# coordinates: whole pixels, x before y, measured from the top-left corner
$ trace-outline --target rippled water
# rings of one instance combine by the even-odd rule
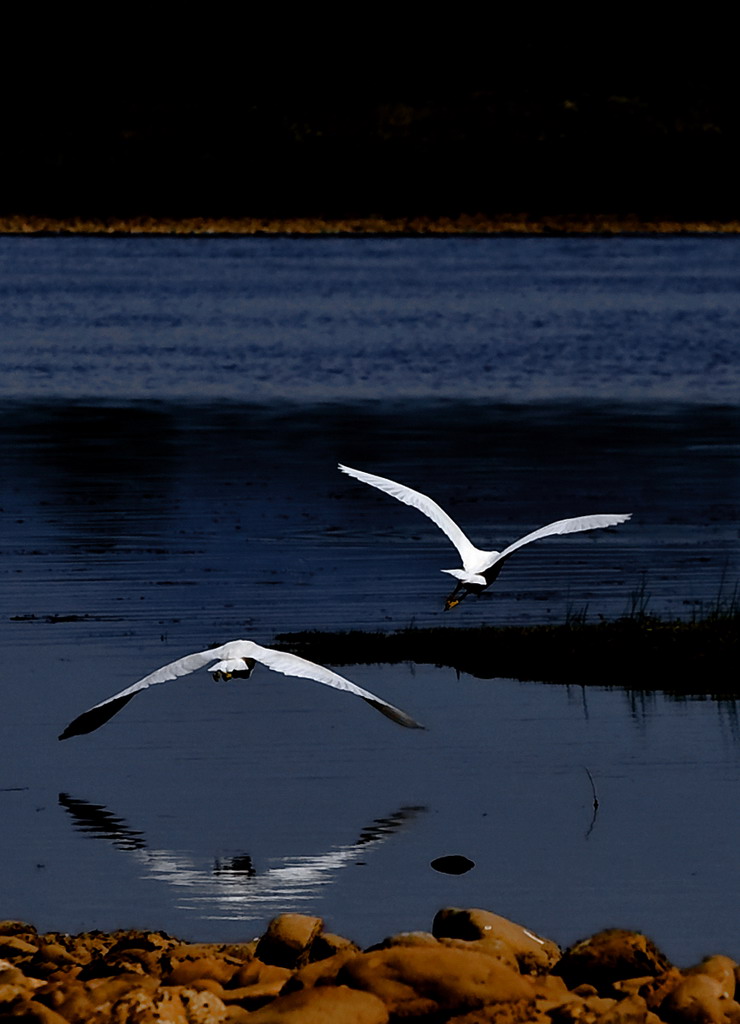
[[[378,397],[480,399],[491,402],[551,399],[670,400],[736,403],[738,384],[737,339],[740,335],[740,244],[733,238],[665,239],[278,239],[88,238],[0,239],[0,395],[37,397],[263,401],[353,400]]]
[[[485,906],[564,942],[609,925],[643,928],[679,962],[722,950],[736,957],[738,734],[735,704],[468,678],[429,667],[347,667],[341,671],[425,721],[425,734],[399,729],[358,700],[261,671],[249,683],[215,687],[204,673],[141,695],[102,731],[59,744],[56,734],[76,714],[169,660],[240,635],[265,643],[290,630],[555,621],[574,613],[613,617],[644,603],[658,614],[690,616],[733,594],[737,579],[738,465],[737,367],[739,246],[730,239],[532,240],[0,239],[4,271],[0,293],[0,641],[3,646],[0,916],[28,918],[42,928],[148,926],[199,938],[251,937],[280,909],[323,913],[331,927],[365,943],[402,928],[428,928],[434,911],[446,903]],[[482,546],[499,546],[551,520],[602,510],[634,513],[619,529],[549,539],[517,552],[486,596],[442,612],[454,551],[436,527],[416,512],[336,472],[338,461],[399,479],[434,496]],[[476,867],[457,879],[431,870],[430,861],[449,852],[471,857]],[[601,802],[595,820],[587,767]]]

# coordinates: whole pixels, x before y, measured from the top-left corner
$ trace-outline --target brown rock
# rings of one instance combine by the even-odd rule
[[[165,989],[155,992],[150,992],[143,989],[133,989],[108,1005],[100,1005],[87,1020],[85,1024],[163,1024],[190,1024],[186,1008],[179,991],[172,989]],[[213,1017],[209,1024],[219,1024],[224,1018],[223,1008],[220,1017]]]
[[[283,967],[292,968],[308,959],[308,952],[313,942],[323,928],[323,922],[321,918],[298,914],[282,914],[272,920],[257,946],[256,955],[263,962]]]
[[[387,937],[380,942],[367,948],[364,952],[370,952],[381,949],[385,949],[397,946],[417,946],[436,947],[440,944],[438,940],[432,933],[423,931],[412,931],[408,932],[401,932]]]
[[[309,952],[309,961],[312,962],[332,957],[339,952],[349,950],[355,952],[361,951],[356,944],[347,938],[332,933],[322,932],[313,939]]]
[[[281,987],[293,974],[290,969],[270,964],[266,964],[256,958],[251,961],[240,966],[232,977],[231,982],[231,988],[243,987],[258,984],[273,983]]]
[[[3,967],[0,963],[0,985],[19,985],[25,988],[29,988],[26,977],[22,970],[13,966]]]
[[[32,941],[38,933],[35,927],[25,922],[7,919],[0,921],[0,936],[17,935]]]
[[[282,995],[290,992],[319,985],[331,984],[335,982],[341,968],[359,952],[355,949],[345,949],[326,959],[315,961],[300,968],[288,978],[281,991]]]
[[[662,1024],[660,1018],[649,1009],[641,996],[633,994],[618,1002],[599,1019],[599,1024]]]
[[[650,939],[640,933],[610,928],[576,944],[567,951],[553,969],[553,973],[560,975],[571,989],[582,983],[592,984],[600,993],[608,990],[613,983],[630,977],[655,976],[667,970],[672,965]]]
[[[115,1003],[125,995],[133,991],[154,991],[157,987],[157,980],[137,973],[109,978],[99,978],[84,982],[75,978],[65,985],[47,985],[36,993],[36,998],[56,1011],[70,1022],[86,1022],[93,1019],[97,1008]]]
[[[422,1016],[440,1011],[459,1012],[480,1008],[488,1003],[524,1001],[535,1002],[531,984],[510,968],[492,957],[479,953],[441,947],[395,947],[357,955],[348,961],[339,973],[338,982],[372,992],[385,1002],[391,1011],[401,1016]]]
[[[235,1004],[226,1005],[225,1024],[248,1024],[252,1017],[249,1011]]]
[[[548,1013],[552,1024],[590,1024],[601,1023],[609,1012],[617,1005],[615,999],[601,997],[597,995],[589,995],[585,997],[572,996]]]
[[[437,938],[454,938],[469,941],[484,941],[497,943],[503,956],[503,943],[511,949],[523,973],[537,973],[549,969],[560,957],[560,950],[556,943],[542,938],[520,925],[505,918],[485,910],[448,907],[441,910],[435,915],[432,931]]]
[[[529,1003],[501,1003],[487,1006],[471,1012],[446,1018],[446,1024],[551,1024],[551,1018],[540,1011],[532,1009]]]
[[[249,1015],[246,1021],[250,1024],[388,1024],[388,1012],[382,1001],[370,993],[339,986],[335,987],[317,987],[281,996],[269,1005]]]
[[[26,956],[31,956],[38,951],[38,946],[34,943],[28,941],[19,935],[12,935],[4,934],[0,936],[0,957],[13,959]]]
[[[223,985],[227,985],[238,969],[238,965],[228,960],[214,956],[209,956],[172,962],[171,970],[164,976],[164,983],[168,985],[187,985],[197,979],[206,978],[211,978]]]
[[[231,979],[231,987],[225,988],[222,997],[227,1004],[237,1003],[244,1008],[256,1008],[280,994],[287,981],[293,976],[289,969],[265,964],[256,959],[242,966]]]
[[[735,999],[737,989],[736,980],[736,973],[739,965],[729,957],[721,955],[714,955],[704,959],[698,964],[684,971],[685,975],[704,974],[714,978],[720,982],[725,998]]]
[[[707,974],[698,973],[688,975],[665,998],[659,1009],[659,1015],[666,1024],[740,1024],[740,1004],[726,995],[726,986],[718,979]]]
[[[507,942],[492,936],[488,936],[479,940],[470,941],[453,938],[440,938],[439,944],[448,948],[457,948],[490,956],[507,965],[516,971],[520,972],[520,964],[514,952]]]
[[[179,993],[186,1012],[186,1017],[188,1024],[222,1024],[226,1018],[226,1007],[224,1003],[217,995],[206,989],[195,990],[191,988],[185,988]]]
[[[28,1001],[15,1007],[13,1017],[16,1019],[20,1019],[27,1024],[68,1024],[68,1021],[53,1010],[41,1003],[34,1000],[28,1000]]]
[[[0,982],[0,1008],[2,1008],[3,1012],[7,1012],[7,1008],[13,1004],[28,998],[29,990],[25,985],[13,983]]]
[[[646,1002],[649,1009],[657,1011],[665,998],[683,979],[683,974],[678,968],[672,967],[653,978],[640,979],[641,983],[636,991]],[[615,983],[614,988],[618,988],[622,983]]]

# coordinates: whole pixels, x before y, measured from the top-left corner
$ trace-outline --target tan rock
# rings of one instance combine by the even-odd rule
[[[2,1008],[2,1012],[7,1012],[7,1008],[14,1003],[27,999],[29,995],[29,990],[24,984],[6,983],[0,981],[0,1008]]]
[[[134,989],[112,1002],[99,1005],[85,1023],[90,1024],[190,1024],[185,1006],[177,989],[165,989],[155,992],[150,992],[143,989]],[[214,1017],[208,1024],[221,1024],[225,1015],[223,1010],[220,1017]]]
[[[439,946],[439,941],[432,933],[424,931],[411,931],[396,933],[387,937],[380,942],[367,948],[364,952],[370,952],[380,949],[385,949],[397,946]]]
[[[331,933],[321,932],[313,939],[309,952],[309,961],[313,962],[318,960],[327,959],[342,951],[348,950],[356,952],[360,951],[359,947],[352,941],[344,937]]]
[[[349,960],[339,973],[338,982],[373,993],[383,1000],[392,1012],[402,1016],[420,1016],[440,1011],[461,1012],[478,1008],[490,1003],[525,1000],[533,1004],[534,996],[531,984],[508,966],[489,956],[480,953],[442,947],[396,947],[360,954]]]
[[[197,979],[206,978],[211,978],[223,985],[227,984],[238,970],[238,966],[229,959],[224,959],[217,956],[204,956],[194,959],[173,961],[170,970],[164,976],[164,983],[170,985],[187,985]]]
[[[34,926],[24,922],[13,920],[2,920],[0,923],[0,942],[3,937],[10,936],[17,936],[31,943],[35,943],[38,932]]]
[[[530,1003],[501,1003],[487,1006],[477,1010],[446,1018],[446,1024],[552,1024],[551,1018],[538,1010],[533,1010]]]
[[[324,926],[321,918],[298,914],[282,914],[272,920],[257,946],[256,956],[265,963],[291,968],[308,959],[308,950]]]
[[[604,998],[597,995],[589,995],[584,997],[571,995],[571,997],[548,1013],[553,1024],[590,1024],[601,1023],[617,1004],[616,1000],[612,998]]]
[[[19,935],[11,935],[5,934],[0,936],[0,957],[5,958],[14,959],[19,957],[32,956],[38,951],[38,946],[34,943],[28,941]]]
[[[470,941],[454,938],[442,938],[438,941],[443,947],[463,949],[470,952],[477,952],[493,957],[518,972],[520,971],[520,964],[511,946],[506,942],[494,936],[487,936],[481,939]]]
[[[29,987],[26,976],[22,970],[14,966],[0,968],[0,985],[19,985],[25,988]]]
[[[289,969],[265,964],[256,959],[241,968],[232,978],[230,987],[224,988],[222,998],[228,1005],[237,1004],[246,1009],[254,1009],[258,1008],[281,993],[287,981],[293,976]]]
[[[223,1001],[214,993],[206,989],[195,990],[191,988],[187,988],[180,991],[180,998],[185,1008],[188,1024],[222,1024],[226,1018],[226,1007]]]
[[[613,983],[631,977],[656,976],[670,968],[671,964],[653,942],[641,933],[618,929],[608,929],[577,943],[567,951],[553,968],[553,973],[562,976],[570,990],[583,983],[591,984],[600,992],[608,991]]]
[[[538,936],[521,925],[486,910],[448,907],[441,910],[435,915],[432,930],[436,938],[454,938],[469,941],[492,941],[497,944],[504,943],[511,949],[523,973],[536,973],[549,969],[560,957],[560,950],[556,943]]]
[[[644,998],[649,1009],[657,1010],[669,992],[673,991],[683,979],[684,975],[678,968],[672,967],[653,978],[648,977],[640,979],[640,983],[635,993]],[[627,980],[620,983],[614,983],[613,988],[617,989],[627,984]]]
[[[286,968],[264,963],[257,958],[240,966],[231,978],[231,987],[236,988],[268,984],[275,985],[277,992],[292,975],[292,971]]]
[[[111,933],[115,940],[109,951],[115,953],[135,948],[150,951],[162,951],[172,947],[175,942],[167,933],[159,931],[155,932],[132,929],[133,930],[119,931]]]
[[[634,994],[616,1002],[612,1009],[606,1012],[603,1017],[599,1018],[599,1024],[663,1024],[658,1016],[649,1009],[641,996]]]
[[[726,985],[721,981],[707,974],[697,973],[688,975],[665,998],[659,1009],[659,1017],[668,1024],[740,1024],[740,1004],[726,995]]]
[[[252,1017],[251,1012],[235,1004],[226,1005],[225,1024],[248,1024]]]
[[[296,992],[280,997],[267,1006],[250,1014],[245,1023],[252,1024],[387,1024],[389,1018],[387,1010],[382,1001],[370,993],[351,989],[343,986],[335,987],[322,986]]]
[[[154,991],[157,987],[157,980],[143,975],[128,974],[109,978],[99,978],[84,982],[74,978],[64,986],[48,985],[36,992],[36,998],[53,1009],[70,1022],[86,1022],[92,1019],[97,1008],[113,1004],[132,991]]]
[[[334,983],[342,967],[359,952],[355,949],[345,949],[328,958],[310,963],[296,970],[286,981],[280,993],[285,994],[305,988],[311,988],[318,984],[323,985]]]
[[[34,1000],[28,1000],[27,1002],[14,1008],[14,1015],[22,1019],[25,1024],[68,1024],[68,1021],[53,1010],[41,1003]]]
[[[720,982],[725,998],[735,999],[737,989],[736,980],[736,973],[739,965],[729,957],[721,955],[713,955],[705,958],[698,964],[684,971],[685,975],[706,974]]]

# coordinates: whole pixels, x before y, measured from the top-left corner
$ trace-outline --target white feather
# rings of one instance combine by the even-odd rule
[[[379,697],[326,668],[292,654],[263,647],[249,640],[235,640],[215,648],[188,655],[156,670],[125,689],[88,709],[70,723],[59,738],[64,739],[70,736],[90,732],[106,722],[135,695],[151,686],[170,681],[210,665],[212,671],[234,671],[239,667],[246,670],[248,658],[284,675],[310,679],[360,697],[398,724],[411,728],[424,728],[406,713]]]
[[[488,582],[482,574],[523,546],[546,536],[579,532],[617,525],[630,519],[632,514],[597,514],[561,520],[550,524],[524,536],[501,551],[479,549],[470,541],[462,530],[438,504],[426,495],[389,479],[361,471],[339,464],[339,469],[346,474],[381,490],[424,513],[442,530],[457,548],[463,563],[462,569],[443,570],[463,583],[479,586],[488,586]]]

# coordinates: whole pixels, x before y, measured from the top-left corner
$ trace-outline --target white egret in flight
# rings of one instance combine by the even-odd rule
[[[249,640],[236,640],[214,648],[189,655],[162,667],[120,692],[82,713],[69,724],[58,738],[62,739],[91,732],[103,725],[129,702],[135,695],[153,685],[172,680],[208,666],[215,681],[234,678],[249,678],[258,662],[279,673],[313,680],[360,697],[393,721],[408,728],[424,728],[405,712],[330,670],[295,655],[263,647]]]
[[[430,518],[447,536],[458,550],[464,568],[440,570],[454,576],[459,582],[445,602],[445,610],[449,610],[461,602],[468,593],[480,593],[496,580],[505,560],[520,547],[547,536],[573,533],[616,525],[631,519],[631,514],[598,514],[566,519],[552,523],[524,536],[501,551],[482,550],[474,546],[462,530],[436,502],[427,496],[404,485],[388,479],[339,464],[341,471],[380,490],[417,509]]]

